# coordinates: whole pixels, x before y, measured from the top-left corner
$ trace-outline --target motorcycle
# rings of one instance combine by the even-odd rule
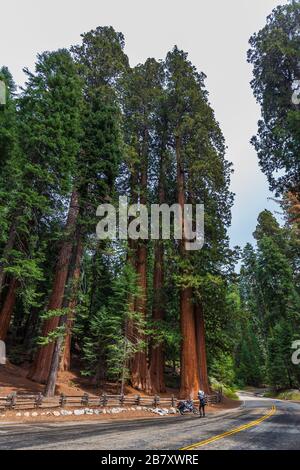
[[[199,412],[198,408],[194,406],[193,400],[183,400],[178,403],[177,407],[181,415],[188,413],[199,414]]]

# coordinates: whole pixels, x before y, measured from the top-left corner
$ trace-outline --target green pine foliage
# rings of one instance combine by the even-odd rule
[[[299,61],[300,39],[299,34],[300,12],[300,1],[293,1],[286,5],[278,6],[269,16],[266,24],[262,30],[252,36],[250,43],[251,48],[248,53],[248,60],[253,66],[253,79],[251,83],[255,97],[261,106],[262,118],[258,124],[258,133],[253,139],[253,143],[257,152],[261,169],[267,176],[271,190],[275,190],[278,195],[289,189],[294,189],[299,193],[299,158],[300,128],[299,124],[300,116],[299,106],[294,104],[292,98],[294,91],[294,81],[299,79]]]
[[[136,276],[131,266],[125,263],[118,273],[113,279],[109,288],[110,292],[106,299],[105,304],[100,303],[91,314],[87,314],[86,310],[83,308],[81,315],[84,315],[84,324],[87,318],[87,329],[83,331],[83,363],[85,367],[82,372],[84,375],[93,376],[97,383],[103,378],[113,381],[120,381],[123,376],[128,379],[128,367],[130,359],[134,354],[144,346],[141,341],[136,342],[132,337],[127,334],[128,322],[133,319],[140,332],[143,332],[145,327],[143,320],[137,312],[132,311],[131,304],[134,299],[138,294]]]
[[[300,249],[298,233],[288,215],[282,227],[268,210],[260,212],[254,233],[255,245],[247,244],[242,250],[230,248],[228,232],[234,195],[229,191],[232,166],[227,160],[225,140],[210,103],[204,74],[196,69],[185,52],[175,46],[161,62],[149,57],[145,63],[130,67],[123,34],[110,27],[99,27],[82,35],[81,43],[72,48],[38,54],[34,72],[26,71],[26,84],[19,93],[6,66],[0,69],[0,79],[5,81],[8,102],[0,108],[0,316],[11,285],[15,285],[15,295],[8,335],[8,356],[14,362],[31,361],[33,349],[59,340],[72,330],[71,365],[102,387],[107,381],[122,384],[130,382],[130,367],[136,352],[147,352],[147,368],[156,345],[162,345],[161,356],[165,365],[166,383],[176,387],[179,382],[181,346],[180,319],[180,291],[191,287],[193,301],[202,308],[204,314],[208,369],[212,387],[223,386],[234,397],[234,386],[269,385],[277,390],[300,386],[299,368],[291,363],[292,342],[300,337]],[[284,197],[287,190],[299,195],[299,108],[291,101],[293,81],[297,77],[299,57],[299,1],[273,10],[263,29],[251,38],[248,58],[253,66],[252,88],[263,112],[254,141],[262,171],[267,175],[270,188]],[[164,203],[171,205],[178,200],[177,169],[183,169],[185,202],[205,205],[205,236],[203,249],[184,253],[178,240],[134,242],[123,240],[97,240],[95,231],[97,222],[96,209],[102,203],[118,204],[118,196],[127,196],[132,203]],[[47,310],[48,303],[57,268],[57,259],[63,243],[70,234],[65,233],[66,217],[71,195],[78,194],[78,216],[72,228],[72,250],[61,309]],[[141,247],[146,249],[146,292],[141,292],[138,254]],[[65,320],[46,337],[40,338],[41,322],[58,316]],[[80,274],[73,293],[71,275],[78,246],[80,255]],[[151,317],[158,301],[162,307],[157,322]],[[160,287],[156,292],[154,280],[155,268],[160,274]],[[234,268],[240,255],[241,273],[235,273]],[[163,261],[158,269],[155,256],[159,252]],[[138,311],[146,295],[145,312]],[[68,324],[70,308],[74,321]]]
[[[292,364],[292,341],[300,337],[300,305],[298,272],[297,265],[298,253],[292,249],[295,242],[291,226],[280,227],[273,215],[268,211],[263,211],[258,218],[258,222],[254,235],[257,241],[256,250],[248,244],[244,250],[240,281],[241,303],[247,317],[247,322],[242,331],[242,339],[236,352],[236,364],[238,380],[245,384],[257,386],[266,383],[277,389],[299,385],[299,377],[297,371],[297,367]]]

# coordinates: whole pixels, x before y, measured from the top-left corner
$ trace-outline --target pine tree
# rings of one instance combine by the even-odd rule
[[[202,251],[186,253],[186,239],[179,248],[180,268],[177,279],[181,291],[180,296],[181,327],[182,339],[181,366],[181,396],[193,395],[201,388],[207,392],[209,388],[207,374],[204,319],[205,295],[201,288],[207,277],[221,274],[217,267],[225,261],[228,250],[228,238],[226,234],[226,227],[230,222],[230,207],[232,203],[232,196],[229,189],[230,166],[224,157],[224,140],[207,100],[207,93],[204,87],[205,74],[199,74],[187,59],[187,54],[175,47],[167,56],[166,65],[167,86],[170,127],[170,139],[176,164],[177,200],[181,207],[186,203],[205,203],[206,219],[206,243]],[[212,270],[212,262],[216,267],[215,271]],[[211,254],[207,254],[210,248]]]
[[[297,332],[299,327],[299,301],[297,271],[298,252],[294,250],[294,238],[290,226],[280,227],[273,215],[268,211],[263,211],[258,218],[258,222],[254,235],[257,241],[257,247],[256,252],[249,244],[244,251],[244,263],[241,269],[241,297],[243,307],[247,313],[249,323],[247,329],[248,333],[242,330],[242,339],[236,356],[237,362],[238,377],[245,383],[257,385],[258,379],[268,381],[276,389],[287,387],[297,384],[298,378],[291,360],[291,348],[294,337],[293,332]],[[260,370],[260,375],[254,372]],[[257,354],[260,349],[261,355]]]
[[[262,170],[267,176],[271,190],[275,190],[278,195],[293,189],[298,195],[300,190],[299,167],[299,148],[300,136],[299,125],[300,113],[299,106],[293,102],[293,98],[295,81],[300,79],[299,60],[300,38],[299,39],[300,5],[299,0],[285,5],[279,6],[268,16],[266,25],[257,33],[252,36],[250,40],[251,48],[248,53],[248,60],[253,66],[253,79],[251,83],[255,97],[261,106],[262,118],[258,124],[258,134],[252,140],[258,154],[259,162]]]
[[[0,80],[4,81],[6,92],[6,103],[0,106],[0,163],[1,167],[0,186],[0,218],[1,232],[0,245],[1,249],[0,270],[0,295],[1,295],[5,279],[5,266],[8,264],[11,250],[14,244],[15,236],[14,224],[10,225],[11,216],[14,212],[16,208],[16,191],[18,191],[18,185],[20,178],[20,173],[18,139],[18,123],[15,94],[16,88],[12,76],[6,66],[0,69]]]
[[[77,154],[79,149],[80,121],[81,82],[74,63],[68,51],[61,50],[53,53],[45,53],[38,56],[35,75],[27,71],[28,79],[26,88],[21,98],[22,136],[26,136],[21,139],[22,148],[27,160],[25,180],[31,183],[31,191],[28,195],[27,199],[31,212],[37,219],[51,217],[52,211],[64,210],[59,199],[70,195],[74,176]],[[77,196],[73,193],[67,222],[61,238],[61,243],[53,280],[53,288],[49,300],[47,310],[54,311],[61,308],[72,244],[72,235],[78,211]],[[39,349],[29,374],[31,379],[42,383],[46,382],[49,370],[53,348],[53,343]],[[42,334],[45,336],[57,326],[58,318],[54,317],[43,323]]]
[[[149,196],[152,181],[151,172],[157,172],[153,154],[155,120],[157,119],[157,111],[158,101],[162,92],[162,66],[153,59],[149,59],[142,65],[138,65],[127,73],[121,84],[124,113],[124,132],[127,145],[131,158],[127,161],[130,183],[131,203],[140,204],[149,208]],[[141,239],[130,241],[130,255],[132,264],[136,270],[141,294],[133,306],[133,310],[140,313],[141,319],[146,320],[147,312],[147,264],[149,241]],[[134,387],[141,390],[152,390],[151,375],[148,370],[147,349],[143,351],[138,351],[131,361],[131,382]],[[128,331],[135,337],[137,341],[141,340],[145,342],[145,338],[138,338],[136,327],[132,324],[128,326]]]

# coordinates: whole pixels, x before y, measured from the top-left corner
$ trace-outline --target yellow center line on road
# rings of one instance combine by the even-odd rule
[[[207,439],[179,449],[180,450],[192,450],[197,449],[197,448],[227,437],[237,433],[255,426],[260,424],[262,422],[276,413],[276,409],[275,405],[273,405],[270,411],[258,419],[250,422],[244,425],[238,427],[231,430],[215,436]]]

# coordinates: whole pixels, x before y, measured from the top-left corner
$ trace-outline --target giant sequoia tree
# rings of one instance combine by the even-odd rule
[[[205,286],[208,282],[206,276],[217,277],[221,275],[221,265],[225,261],[227,245],[226,226],[230,221],[230,207],[233,200],[228,188],[229,182],[230,166],[224,158],[224,140],[209,104],[204,86],[204,74],[199,74],[187,58],[187,54],[175,47],[166,58],[168,107],[170,123],[170,140],[176,170],[177,192],[177,201],[182,208],[185,203],[205,203],[205,243],[202,250],[190,252],[185,249],[187,241],[184,237],[178,248],[179,270],[177,274],[177,282],[180,289],[180,314],[182,341],[181,360],[181,396],[194,395],[199,388],[209,391],[207,373],[204,312],[205,308]]]
[[[131,69],[124,51],[124,37],[111,27],[100,27],[82,35],[82,42],[68,50],[39,54],[34,74],[27,71],[27,83],[20,96],[15,97],[13,83],[6,69],[1,71],[10,91],[8,106],[1,110],[0,146],[3,175],[0,180],[1,261],[0,278],[4,288],[1,302],[0,329],[4,337],[7,331],[13,348],[17,336],[28,345],[38,345],[29,373],[31,379],[46,384],[46,395],[54,395],[59,368],[69,369],[73,357],[84,375],[93,376],[95,384],[102,385],[107,380],[131,384],[134,388],[153,393],[165,392],[165,369],[171,366],[175,375],[180,368],[182,396],[195,395],[199,388],[209,391],[206,340],[212,349],[224,326],[228,323],[227,278],[232,256],[229,250],[226,229],[230,222],[231,194],[229,188],[230,165],[225,159],[224,139],[209,103],[203,74],[197,72],[185,53],[175,47],[161,63],[151,58]],[[97,223],[96,210],[100,203],[117,204],[119,195],[127,195],[139,213],[142,204],[149,209],[151,204],[205,204],[205,242],[202,250],[189,252],[187,239],[152,240],[143,238],[124,240],[97,240],[95,230]],[[9,176],[13,167],[14,179],[10,182]],[[183,230],[187,227],[182,219],[180,225]],[[218,347],[220,351],[223,340],[219,338]],[[171,219],[171,234],[175,220]]]
[[[124,109],[124,130],[128,153],[127,162],[128,181],[131,203],[143,205],[149,209],[151,200],[151,188],[154,183],[153,172],[156,176],[157,170],[153,148],[156,140],[155,123],[158,118],[157,114],[158,102],[162,93],[162,66],[153,59],[148,59],[145,64],[137,66],[128,72],[122,82],[122,101]],[[142,238],[129,241],[129,260],[137,274],[138,283],[140,292],[132,306],[134,311],[145,321],[147,316],[147,262],[150,242]],[[144,390],[151,390],[152,387],[148,369],[146,343],[144,347],[131,358],[131,382],[134,387]],[[132,342],[145,341],[132,321],[128,325],[127,335]]]
[[[114,81],[127,65],[127,59],[123,52],[123,42],[122,35],[116,32],[111,28],[100,28],[83,35],[82,45],[72,47],[72,52],[82,80],[83,101],[79,100],[78,107],[80,112],[81,124],[78,153],[74,175],[74,186],[70,208],[70,215],[73,220],[68,219],[67,225],[71,223],[73,228],[77,230],[77,238],[74,248],[77,252],[73,259],[79,258],[84,240],[94,232],[96,223],[95,216],[97,207],[108,195],[113,196],[114,190],[114,180],[117,175],[120,158],[121,139],[119,129],[119,111],[115,102]],[[61,308],[64,295],[68,296],[68,284],[72,283],[80,268],[80,259],[74,262],[77,267],[73,269],[71,265],[72,238],[69,238],[69,244],[64,247],[67,251],[64,255],[64,282],[60,282],[62,289],[60,298],[54,290],[53,295],[55,299],[60,299],[60,304],[54,308]],[[51,344],[43,348],[45,355],[45,348],[51,349],[47,356],[52,363],[47,390],[48,395],[54,394],[56,378],[62,345],[62,340],[57,339],[55,350]],[[64,354],[68,354],[67,348],[70,344],[70,329],[72,325],[72,317],[65,315],[59,322],[55,319],[56,326],[68,328]],[[73,316],[75,298],[70,298],[65,307],[69,307]],[[49,377],[50,362],[46,367],[36,367]],[[68,278],[68,268],[73,274]]]

